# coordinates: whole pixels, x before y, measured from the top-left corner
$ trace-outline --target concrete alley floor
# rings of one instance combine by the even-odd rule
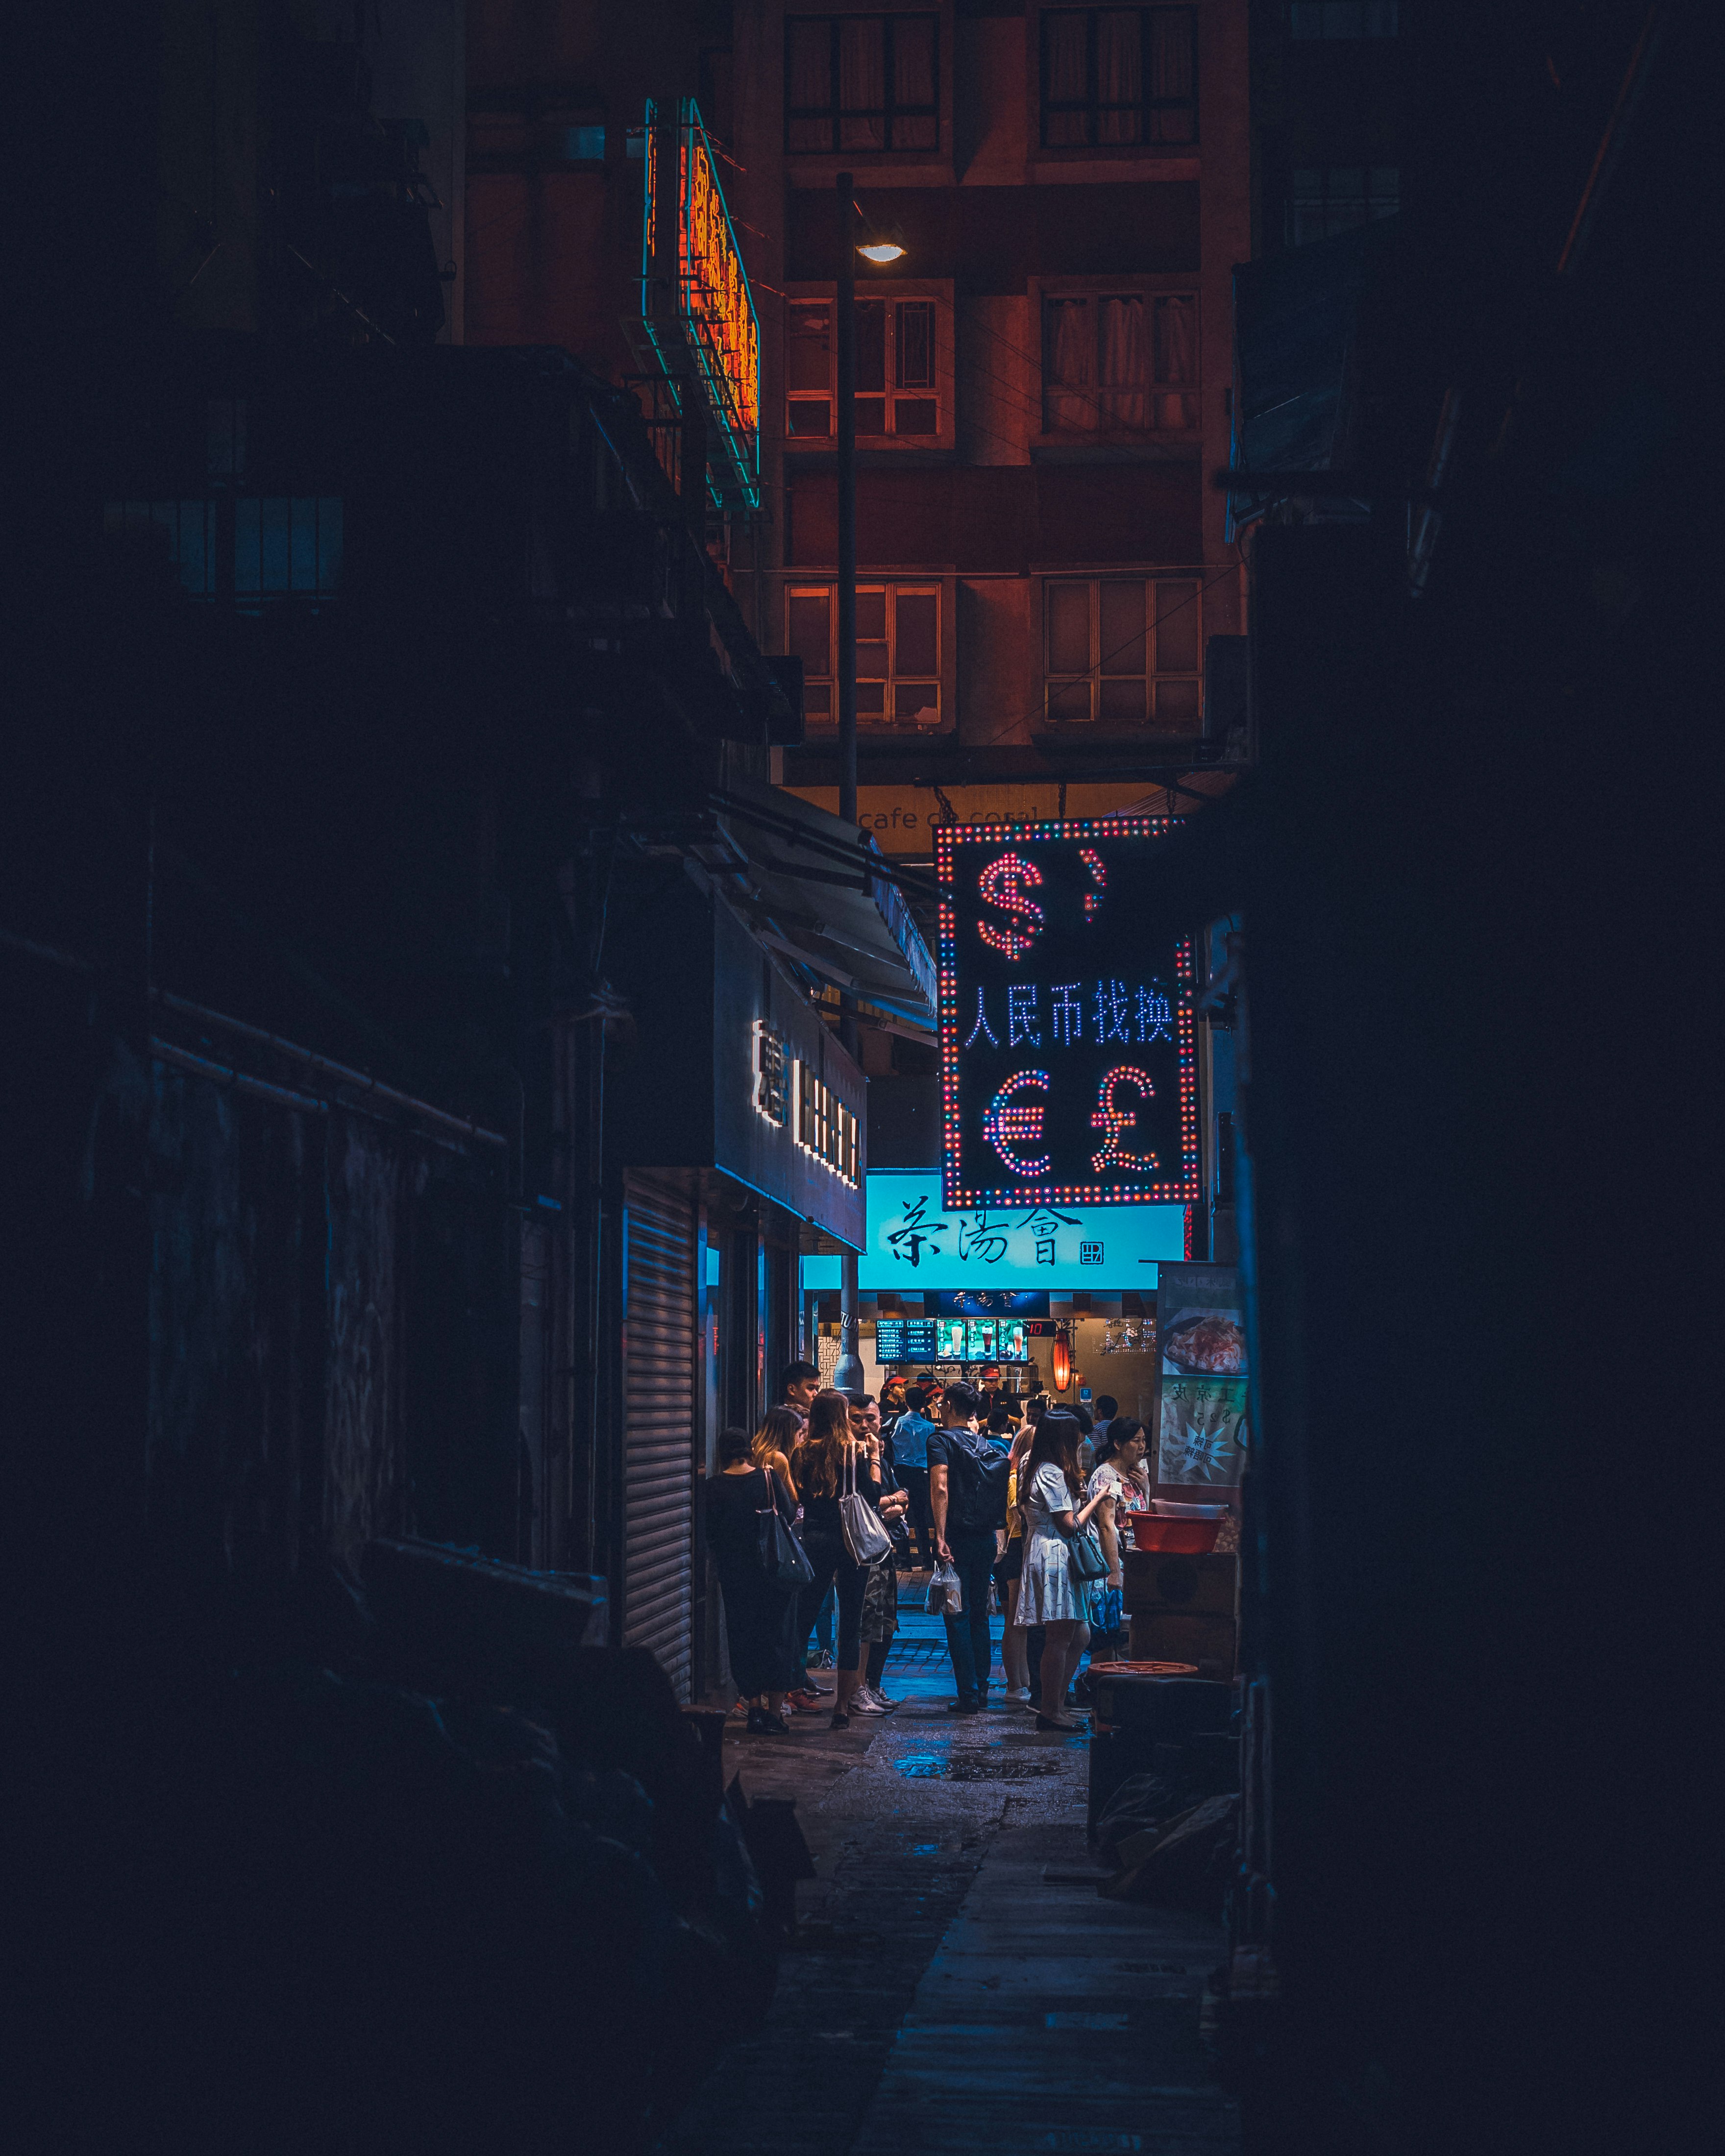
[[[750,2150],[782,2156],[900,2156],[900,2152],[1148,2151],[1151,2156],[1230,2156],[1238,2125],[1199,2035],[1205,1976],[1224,1957],[1220,1927],[1187,1914],[1103,1901],[1095,1890],[1102,1869],[1085,1839],[1087,1739],[1040,1731],[1023,1707],[999,1706],[971,1717],[947,1711],[955,1694],[940,1621],[921,1612],[922,1584],[911,1574],[885,1689],[904,1702],[895,1714],[830,1730],[825,1715],[796,1717],[788,1738],[748,1737],[739,1715],[726,1732],[726,1767],[750,1796],[792,1796],[819,1876],[798,1888],[798,1925],[763,2034],[732,2050],[662,2145],[665,2156]]]

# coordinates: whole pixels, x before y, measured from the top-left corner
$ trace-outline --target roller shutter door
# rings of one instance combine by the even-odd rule
[[[680,1699],[689,1697],[691,1658],[692,1507],[696,1390],[696,1218],[693,1198],[673,1186],[631,1174],[627,1182],[624,1594],[624,1643],[650,1648],[671,1677]]]

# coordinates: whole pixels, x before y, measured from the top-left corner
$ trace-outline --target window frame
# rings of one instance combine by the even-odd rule
[[[1201,735],[1203,713],[1204,586],[1210,573],[1202,566],[1155,566],[1137,569],[1106,567],[1043,572],[1039,578],[1033,733],[1067,740],[1114,737],[1188,741]],[[1106,583],[1138,583],[1145,588],[1146,669],[1142,674],[1102,674],[1106,657],[1101,644],[1101,587]],[[1196,668],[1158,667],[1156,588],[1165,583],[1196,585]],[[1071,584],[1088,587],[1091,664],[1085,673],[1055,672],[1050,664],[1054,589]],[[1196,684],[1197,711],[1190,727],[1158,726],[1155,715],[1155,684],[1162,680]],[[1145,685],[1145,716],[1140,721],[1101,716],[1100,684],[1104,679],[1142,682]],[[1058,692],[1081,683],[1089,685],[1090,717],[1080,720],[1058,715],[1055,706]]]
[[[1402,167],[1361,163],[1287,167],[1284,220],[1284,244],[1289,250],[1304,247],[1400,213]],[[1297,236],[1296,225],[1301,209],[1311,208],[1314,202],[1321,206],[1325,231],[1304,239]],[[1365,213],[1360,218],[1330,227],[1329,219],[1333,207],[1342,204],[1358,203]],[[1332,177],[1343,172],[1359,172],[1363,182],[1358,194],[1341,192],[1332,186]],[[1394,174],[1395,181],[1394,207],[1373,208],[1373,203],[1389,204],[1392,198],[1379,187],[1374,186],[1373,175]],[[1296,183],[1299,173],[1316,173],[1322,183],[1316,196],[1301,193]]]
[[[1199,9],[1191,0],[1149,0],[1149,3],[1122,9],[1101,6],[1051,5],[1038,7],[1032,54],[1035,78],[1032,121],[1033,155],[1043,158],[1129,158],[1191,156],[1200,142],[1202,91]],[[1189,99],[1155,99],[1144,89],[1138,105],[1141,137],[1135,142],[1102,142],[1094,138],[1101,107],[1097,91],[1096,19],[1101,13],[1132,12],[1140,17],[1142,84],[1149,81],[1148,18],[1154,13],[1182,13],[1189,19],[1193,89]],[[1050,18],[1057,16],[1082,16],[1087,18],[1086,46],[1087,95],[1082,101],[1061,100],[1053,109],[1061,113],[1082,112],[1086,115],[1092,139],[1080,143],[1049,141],[1050,104],[1047,89]],[[1190,131],[1179,140],[1155,140],[1149,132],[1154,112],[1177,110],[1190,112]]]
[[[941,576],[906,574],[860,575],[857,595],[887,593],[886,620],[887,665],[884,676],[859,675],[859,687],[864,680],[882,681],[882,712],[858,711],[858,730],[898,738],[922,739],[951,729],[950,679],[952,639],[950,630],[951,580]],[[936,601],[935,673],[899,675],[896,667],[898,639],[897,602],[902,595],[933,596]],[[813,573],[785,576],[783,598],[785,646],[792,649],[791,609],[793,600],[824,593],[827,601],[829,659],[836,659],[838,585],[832,577]],[[825,737],[836,732],[838,716],[836,668],[827,675],[804,675],[805,718],[810,737]],[[916,723],[893,716],[894,692],[901,680],[913,685],[932,682],[936,716],[932,723]],[[829,708],[824,714],[808,711],[806,699],[811,684],[829,687]]]
[[[944,6],[892,9],[870,8],[787,12],[783,18],[783,140],[785,156],[798,158],[829,158],[843,162],[856,158],[937,158],[944,156],[947,131],[941,36],[947,12]],[[843,108],[839,103],[839,26],[844,22],[875,21],[883,25],[883,90],[886,102],[880,108]],[[911,18],[928,21],[933,30],[933,100],[931,106],[898,107],[893,100],[893,29],[897,22]],[[791,106],[793,29],[797,24],[825,22],[829,30],[829,83],[834,100],[825,108]],[[841,146],[837,139],[843,120],[874,118],[877,114],[883,120],[884,144],[878,149]],[[928,145],[899,146],[893,144],[893,121],[901,111],[906,117],[933,119],[934,141]],[[834,138],[829,147],[795,147],[790,140],[793,122],[829,118]]]
[[[1032,302],[1036,381],[1032,453],[1050,458],[1081,447],[1196,442],[1202,438],[1204,418],[1204,357],[1203,279],[1192,273],[1158,273],[1119,277],[1091,275],[1033,277],[1027,280],[1027,291]],[[1153,424],[1139,429],[1118,426],[1053,429],[1047,425],[1049,393],[1046,303],[1060,298],[1095,300],[1111,296],[1144,297],[1153,311],[1150,378],[1145,394],[1154,399],[1153,305],[1158,298],[1182,297],[1194,301],[1197,331],[1194,377],[1188,391],[1194,411],[1189,422],[1176,429]]]
[[[887,383],[883,392],[890,418],[896,417],[897,403],[932,399],[937,405],[935,431],[923,434],[858,433],[859,451],[871,457],[951,452],[955,445],[952,283],[947,280],[868,280],[858,285],[858,305],[879,299],[889,307],[885,328]],[[826,434],[793,434],[790,430],[791,403],[822,401],[822,391],[792,388],[789,384],[790,311],[794,306],[825,303],[831,311],[836,305],[836,284],[800,282],[785,286],[781,365],[783,381],[778,406],[783,445],[794,454],[835,454],[837,445],[837,339],[829,340],[827,402],[830,424]],[[932,306],[932,385],[901,388],[896,385],[898,309],[922,303]],[[877,393],[862,391],[858,401]]]

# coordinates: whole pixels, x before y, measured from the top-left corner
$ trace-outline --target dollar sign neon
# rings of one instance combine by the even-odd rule
[[[980,875],[978,887],[980,898],[1016,918],[1002,928],[983,921],[978,932],[986,943],[1014,961],[1029,949],[1044,924],[1043,909],[1025,895],[1025,887],[1034,888],[1043,884],[1042,873],[1031,863],[1011,852],[991,863]]]

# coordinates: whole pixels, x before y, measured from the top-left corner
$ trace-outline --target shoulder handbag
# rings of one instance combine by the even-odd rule
[[[900,1513],[891,1520],[882,1519],[882,1524],[889,1537],[895,1559],[907,1563],[911,1553],[911,1542],[906,1513]],[[901,1488],[891,1466],[882,1459],[882,1496]]]
[[[1109,1568],[1098,1537],[1088,1525],[1076,1530],[1069,1540],[1068,1548],[1070,1569],[1074,1583],[1081,1588],[1096,1580],[1107,1578]]]
[[[767,1477],[770,1505],[757,1511],[759,1552],[763,1571],[783,1585],[799,1589],[814,1584],[814,1568],[793,1527],[786,1521],[780,1508],[777,1486],[770,1470],[762,1470]]]
[[[891,1543],[884,1525],[870,1501],[855,1489],[855,1448],[847,1449],[846,1471],[851,1487],[839,1499],[840,1522],[845,1544],[853,1562],[860,1565],[871,1565],[891,1553]]]

